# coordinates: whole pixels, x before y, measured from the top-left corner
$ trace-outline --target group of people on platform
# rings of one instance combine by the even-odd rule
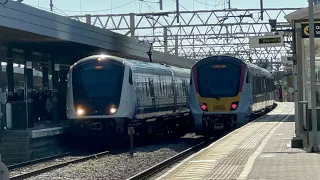
[[[33,101],[32,106],[33,104],[33,113],[35,121],[44,120],[50,120],[52,116],[52,110],[53,106],[52,99],[51,91],[47,90],[42,90],[40,91],[34,91],[31,93],[31,97]],[[25,99],[25,94],[24,90],[18,89],[13,93],[13,96],[7,96],[7,102],[18,101],[24,101]]]

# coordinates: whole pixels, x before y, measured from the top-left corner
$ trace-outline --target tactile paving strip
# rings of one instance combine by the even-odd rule
[[[250,156],[269,133],[293,108],[292,104],[286,105],[284,102],[266,116],[239,129],[231,133],[231,134],[211,145],[199,153],[188,159],[172,169],[168,173],[157,179],[236,179],[239,175]]]

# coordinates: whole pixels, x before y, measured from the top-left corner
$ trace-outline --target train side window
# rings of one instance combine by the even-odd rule
[[[130,68],[129,73],[129,82],[132,86],[133,82],[132,71]]]
[[[190,85],[192,85],[192,76],[190,74]]]
[[[260,89],[262,89],[261,84],[261,78],[260,77],[256,77],[256,84],[257,94],[261,94],[262,90]]]

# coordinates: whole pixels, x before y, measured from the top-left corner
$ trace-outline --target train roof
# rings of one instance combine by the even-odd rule
[[[97,58],[102,57],[113,58],[111,59],[120,63],[127,64],[132,68],[135,69],[151,69],[164,70],[168,70],[168,68],[170,68],[174,71],[176,72],[180,72],[185,73],[190,72],[190,69],[175,67],[176,66],[171,66],[164,64],[155,63],[142,61],[134,59],[129,59],[115,56],[107,55],[91,55],[93,56],[89,56],[80,60],[73,65],[75,65],[78,63],[93,59],[93,58]]]
[[[260,67],[252,63],[246,62],[242,60],[247,66],[251,72],[255,74],[256,75],[264,76],[268,77],[272,77],[273,76],[272,72],[271,72],[266,69]]]
[[[246,65],[252,73],[253,73],[257,76],[263,76],[270,77],[272,76],[272,72],[271,72],[266,69],[260,67],[252,63],[244,61],[236,57],[224,55],[217,55],[215,56],[211,56],[203,59],[196,63],[194,66],[196,66],[200,63],[203,63],[203,61],[206,61],[210,59],[215,57],[218,58],[222,58],[227,57],[232,58],[238,60],[238,62],[245,64],[246,64]]]

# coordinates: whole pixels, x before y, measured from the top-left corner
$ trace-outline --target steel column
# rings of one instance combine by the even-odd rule
[[[179,41],[178,43],[178,37],[179,36],[175,35],[175,55],[178,56],[179,55],[178,52],[179,54],[178,48],[179,44],[178,46]]]
[[[33,104],[34,105],[32,97],[33,87],[33,59],[32,50],[30,49],[26,49],[24,52],[24,81],[25,97],[24,99],[26,103],[26,115],[28,129],[34,127]]]
[[[128,14],[130,15],[130,31],[131,37],[133,37],[134,39],[135,35],[135,21],[134,17],[135,19],[135,14],[133,13]]]
[[[295,27],[295,49],[297,57],[297,96],[295,102],[296,103],[298,104],[299,101],[304,101],[304,95],[303,90],[305,82],[303,80],[303,70],[304,64],[302,60],[303,60],[302,51],[302,43],[301,24],[299,23],[297,23]],[[297,118],[295,122],[296,122],[295,126],[296,130],[296,136],[300,137],[301,133],[303,133],[304,115],[305,112],[304,111],[303,107],[302,107],[298,105],[296,107],[298,108],[296,112],[296,118]]]
[[[163,29],[164,35],[163,33],[164,39],[164,53],[168,53],[168,38],[167,31],[167,27],[164,27]]]
[[[52,102],[53,106],[52,111],[52,118],[53,122],[57,123],[60,121],[59,117],[59,113],[58,96],[58,89],[59,83],[58,85],[59,73],[60,69],[59,64],[56,64],[57,61],[58,63],[58,58],[57,56],[53,56],[52,60],[51,58],[51,62],[52,82],[52,94],[51,92],[52,98]]]
[[[309,31],[310,51],[310,62],[311,82],[311,100],[312,120],[312,146],[311,151],[314,152],[318,152],[319,150],[317,139],[317,130],[318,132],[317,123],[317,117],[316,90],[316,83],[315,64],[315,49],[314,34],[315,36],[314,27],[315,29],[314,22],[314,21],[313,0],[309,0],[309,18]]]
[[[13,50],[10,46],[7,50],[7,54],[6,61],[7,65],[6,66],[7,82],[8,88],[8,100],[9,100],[13,97],[14,89],[14,79],[13,62]]]
[[[42,86],[43,90],[49,90],[49,64],[48,59],[49,57],[45,55],[43,55],[42,58],[41,66],[42,72]]]

